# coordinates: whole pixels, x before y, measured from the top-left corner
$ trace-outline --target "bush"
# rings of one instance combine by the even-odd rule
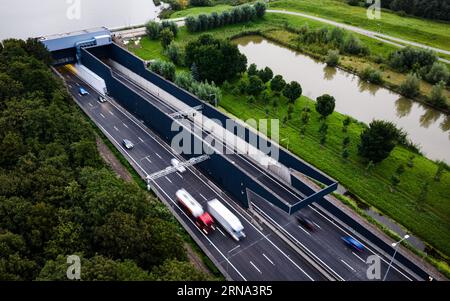
[[[254,76],[258,75],[258,70],[256,64],[252,63],[248,68],[247,70],[247,74],[250,76]]]
[[[364,80],[374,84],[382,84],[383,82],[382,76],[381,72],[370,67],[366,67],[360,74],[360,78]]]
[[[176,77],[174,83],[181,88],[185,89],[185,90],[189,91],[194,82],[195,81],[190,73],[186,72],[180,72]]]
[[[161,40],[161,44],[164,49],[169,46],[172,42],[174,38],[174,35],[172,31],[168,28],[164,28],[160,33]]]
[[[192,6],[212,6],[213,4],[211,0],[190,0],[189,3]]]
[[[418,70],[423,67],[431,67],[438,59],[435,53],[430,50],[421,49],[413,48],[408,46],[404,48],[397,50],[393,52],[389,55],[389,65],[393,68],[399,71],[403,72],[411,70]]]
[[[265,68],[258,71],[258,76],[265,84],[273,78],[273,72],[269,67],[265,67]]]
[[[183,53],[181,49],[178,45],[173,42],[165,49],[164,53],[174,64],[182,66],[183,64]]]
[[[326,59],[326,64],[331,67],[334,67],[338,65],[339,61],[339,51],[337,50],[329,50]]]
[[[176,69],[174,64],[171,62],[167,62],[159,60],[156,60],[150,64],[149,69],[154,72],[162,76],[168,80],[173,81],[175,78],[175,73]]]
[[[413,97],[417,96],[420,92],[420,79],[414,74],[409,74],[405,80],[400,86],[399,88],[402,95],[409,97]]]
[[[270,85],[272,91],[278,93],[282,91],[286,85],[286,83],[282,76],[281,75],[277,75],[271,80]]]
[[[434,62],[429,72],[425,75],[425,79],[429,82],[433,84],[439,83],[439,82],[443,81],[445,83],[449,82],[450,77],[450,73],[446,65],[442,63],[438,62]]]
[[[448,106],[447,102],[447,98],[444,94],[443,92],[445,87],[444,82],[441,81],[441,82],[433,86],[430,97],[430,102],[437,107],[441,108],[445,108]]]
[[[343,43],[341,49],[342,47],[343,52],[346,53],[354,55],[368,55],[369,51],[367,47],[361,43],[361,42],[358,38],[351,34],[346,37],[346,38]]]
[[[169,21],[163,21],[161,24],[161,28],[162,30],[166,28],[170,29],[170,30],[173,34],[174,37],[176,37],[178,33],[178,27],[175,22]]]
[[[161,24],[158,23],[154,21],[151,21],[146,24],[146,33],[148,37],[152,40],[154,40],[158,39],[160,34],[161,28]]]
[[[265,86],[262,80],[257,76],[249,76],[248,80],[248,84],[246,88],[247,95],[248,94],[256,96],[260,94],[265,88]]]

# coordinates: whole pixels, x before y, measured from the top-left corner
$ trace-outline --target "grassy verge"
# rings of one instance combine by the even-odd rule
[[[220,4],[220,5],[201,7],[192,7],[172,13],[169,18],[177,18],[190,16],[194,16],[205,13],[218,12],[218,13],[232,8],[232,6],[228,5]]]
[[[274,1],[270,3],[270,9],[282,9],[306,13],[347,24],[378,32],[400,38],[424,44],[441,49],[450,50],[450,24],[445,22],[441,22],[412,17],[402,17],[394,13],[383,11],[379,20],[371,20],[367,18],[366,12],[366,8],[347,5],[345,1],[331,0],[304,0],[300,1],[290,0],[282,0],[278,1]]]

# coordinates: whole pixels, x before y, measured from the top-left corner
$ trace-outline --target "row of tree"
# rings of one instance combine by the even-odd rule
[[[266,9],[266,4],[263,2],[257,2],[253,5],[247,4],[235,7],[229,11],[225,11],[219,14],[215,12],[208,15],[202,14],[197,17],[190,16],[185,19],[185,23],[188,31],[191,32],[198,32],[233,24],[251,21],[251,20],[255,20],[264,16]]]
[[[59,79],[53,75],[47,64],[51,61],[51,57],[42,44],[35,40],[5,40],[0,50],[0,280],[66,280],[67,256],[75,254],[82,256],[81,278],[88,280],[132,280],[155,279],[205,280],[188,261],[180,229],[167,209],[161,202],[151,197],[136,184],[119,179],[102,160],[97,149],[97,140],[94,130],[81,114]]]

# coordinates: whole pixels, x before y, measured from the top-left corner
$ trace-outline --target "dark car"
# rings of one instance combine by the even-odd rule
[[[315,227],[313,222],[309,219],[304,216],[300,215],[297,215],[296,218],[297,222],[302,226],[307,229],[311,231],[315,230]]]
[[[360,252],[364,251],[364,246],[359,242],[350,236],[344,236],[346,237],[341,237],[341,238],[345,243],[346,244],[353,249],[354,249]]]

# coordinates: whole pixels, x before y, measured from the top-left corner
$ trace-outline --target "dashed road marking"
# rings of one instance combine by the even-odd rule
[[[261,274],[262,274],[261,270],[251,261],[250,260],[250,264]]]
[[[353,271],[354,271],[356,270],[343,260],[341,259],[340,261],[343,263]]]
[[[116,131],[120,131],[119,130],[115,125],[114,128]]]
[[[106,118],[101,112],[100,115],[102,118],[106,119]]]
[[[166,176],[165,175],[165,179],[171,183],[173,182]]]
[[[272,260],[271,260],[263,253],[262,255],[273,265],[275,265]]]

